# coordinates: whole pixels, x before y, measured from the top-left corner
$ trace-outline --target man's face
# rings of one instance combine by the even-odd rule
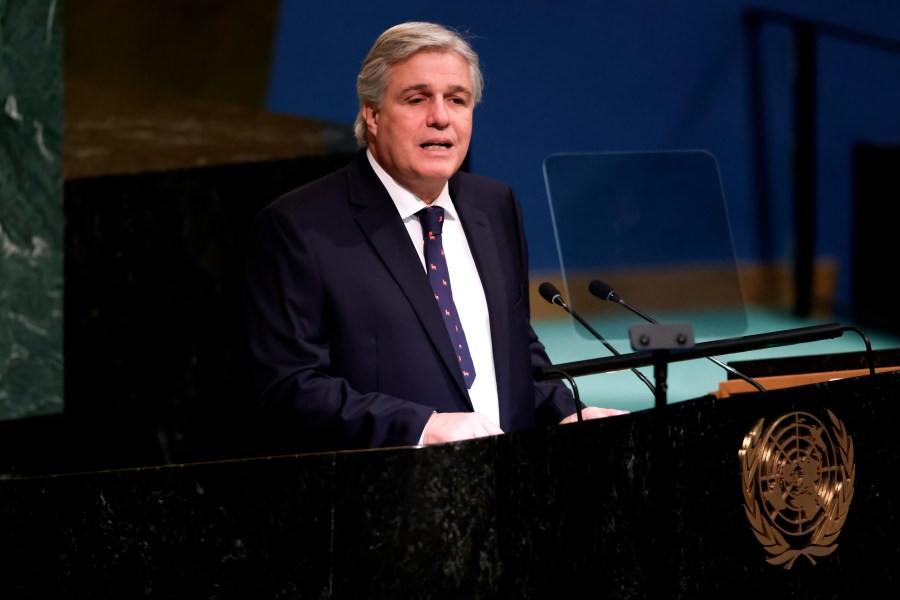
[[[389,73],[389,82],[380,106],[368,105],[363,108],[369,132],[369,148],[378,163],[400,184],[428,203],[435,199],[448,179],[458,170],[467,153],[471,136],[474,105],[469,67],[465,60],[455,52],[423,51],[392,67]]]

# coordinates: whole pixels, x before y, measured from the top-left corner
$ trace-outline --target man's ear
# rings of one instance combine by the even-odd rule
[[[363,107],[362,112],[370,135],[377,135],[378,107],[372,102],[366,102]]]

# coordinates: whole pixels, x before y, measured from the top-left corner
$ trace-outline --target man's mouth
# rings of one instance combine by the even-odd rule
[[[433,150],[448,149],[452,147],[452,144],[448,142],[428,142],[420,145],[421,148],[429,150]]]

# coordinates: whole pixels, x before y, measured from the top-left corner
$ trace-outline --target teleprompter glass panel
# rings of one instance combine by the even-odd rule
[[[627,305],[660,322],[690,322],[697,338],[715,338],[741,335],[748,326],[718,165],[712,153],[700,150],[678,151],[606,153],[564,153],[549,155],[544,162],[544,173],[559,257],[565,302],[608,339],[628,340],[628,326],[646,321]],[[592,281],[602,281],[628,305],[605,301],[589,291]],[[581,336],[591,336],[584,328],[574,324]]]

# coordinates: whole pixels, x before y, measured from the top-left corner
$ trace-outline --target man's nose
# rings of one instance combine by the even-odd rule
[[[428,126],[443,128],[449,126],[449,113],[445,105],[445,100],[442,98],[437,98],[432,104],[428,116]]]

